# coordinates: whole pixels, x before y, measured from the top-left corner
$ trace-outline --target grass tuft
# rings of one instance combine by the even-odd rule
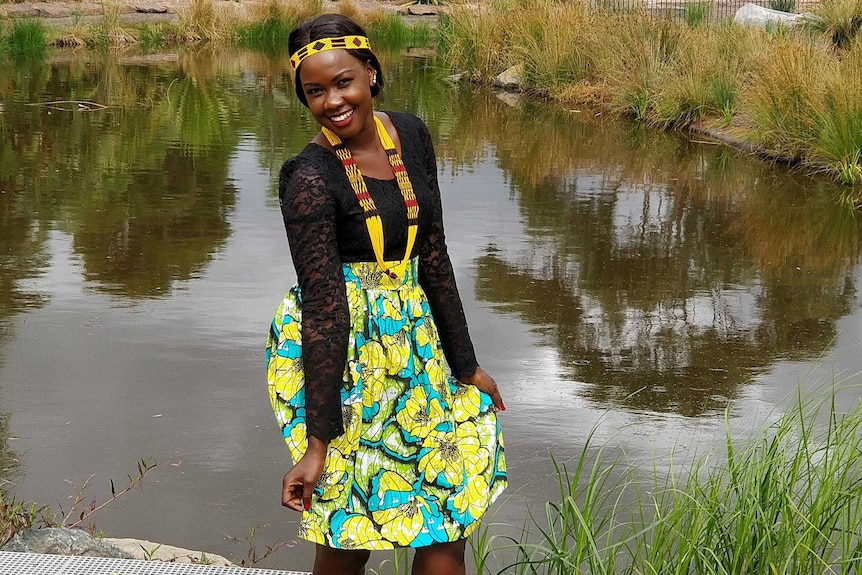
[[[668,474],[655,470],[645,482],[634,468],[606,458],[602,449],[593,449],[590,438],[572,468],[555,461],[560,499],[547,503],[540,517],[532,516],[532,530],[508,546],[480,547],[478,564],[500,563],[494,556],[514,553],[518,556],[505,572],[540,574],[581,573],[656,573],[741,575],[746,574],[856,573],[862,566],[862,540],[858,531],[862,521],[862,407],[842,416],[832,397],[822,402],[797,402],[772,425],[750,441],[738,442],[726,431],[724,457],[703,457],[679,468],[672,464]]]
[[[710,14],[711,6],[711,2],[695,2],[685,4],[684,11],[684,20],[688,26],[693,28],[702,26],[707,23]]]
[[[838,48],[848,48],[852,43],[862,25],[862,0],[824,0],[813,9],[813,17],[806,19],[806,25],[809,29],[826,37]]]
[[[43,55],[47,46],[47,31],[45,26],[41,21],[24,19],[20,20],[15,19],[12,24],[7,37],[0,33],[0,49],[18,57],[39,57]]]

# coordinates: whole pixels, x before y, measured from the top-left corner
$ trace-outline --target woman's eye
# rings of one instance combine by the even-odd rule
[[[343,87],[344,86],[348,85],[351,81],[353,79],[347,78],[343,78],[338,81],[338,85]]]
[[[305,91],[306,96],[313,96],[318,94],[321,93],[321,89],[317,88],[310,88]]]

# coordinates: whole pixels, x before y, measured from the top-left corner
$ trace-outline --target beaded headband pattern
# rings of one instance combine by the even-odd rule
[[[314,54],[325,51],[335,49],[370,49],[370,44],[368,38],[364,36],[354,35],[347,35],[347,36],[328,38],[323,38],[313,41],[296,51],[290,58],[290,63],[294,73],[304,59]]]

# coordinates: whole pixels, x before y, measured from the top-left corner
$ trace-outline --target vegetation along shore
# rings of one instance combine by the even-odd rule
[[[840,198],[855,207],[862,202],[862,41],[856,36],[862,24],[862,0],[826,0],[814,6],[810,16],[791,28],[778,25],[761,28],[708,20],[709,3],[690,3],[677,19],[640,8],[614,9],[596,8],[583,1],[527,0],[490,0],[481,4],[447,3],[435,31],[422,19],[407,23],[394,3],[379,2],[300,0],[241,1],[203,0],[167,4],[176,15],[166,21],[125,22],[119,0],[103,0],[100,18],[73,17],[69,27],[47,26],[39,19],[8,18],[0,21],[0,53],[14,56],[41,54],[50,46],[71,47],[132,46],[147,53],[176,46],[232,44],[275,54],[284,51],[288,33],[296,23],[325,10],[337,11],[361,22],[375,41],[407,45],[437,44],[443,65],[475,82],[488,83],[513,65],[521,68],[520,89],[534,96],[554,100],[570,107],[585,107],[623,114],[655,127],[709,132],[736,146],[814,173],[823,173],[845,184]]]
[[[497,0],[479,10],[472,7],[454,7],[439,26],[440,50],[453,70],[465,72],[475,81],[489,83],[502,71],[514,65],[522,66],[521,83],[527,92],[572,106],[592,105],[618,112],[655,127],[720,131],[729,139],[769,157],[783,160],[813,172],[823,172],[847,185],[843,198],[854,205],[859,204],[862,180],[862,41],[857,33],[862,25],[862,0],[826,0],[813,8],[812,14],[791,28],[778,25],[762,28],[717,21],[707,25],[703,3],[693,3],[680,19],[660,17],[646,10],[616,11],[593,8],[583,2],[557,2],[550,0]]]

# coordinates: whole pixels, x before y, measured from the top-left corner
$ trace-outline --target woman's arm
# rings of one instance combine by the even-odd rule
[[[454,271],[448,254],[443,226],[441,197],[437,176],[437,165],[430,134],[424,124],[417,120],[420,138],[424,145],[425,174],[431,191],[432,201],[430,205],[422,205],[420,209],[428,209],[432,211],[431,227],[427,236],[421,239],[418,255],[419,261],[419,281],[427,296],[433,317],[437,326],[444,353],[454,376],[459,379],[472,376],[478,367],[462,304],[455,280]]]
[[[342,385],[348,344],[349,316],[343,275],[336,237],[336,205],[318,168],[310,162],[294,159],[284,163],[279,180],[279,198],[293,262],[296,269],[302,304],[302,352],[305,381],[305,398],[307,435],[327,442],[343,433],[340,390]]]
[[[475,386],[490,396],[497,410],[506,410],[495,380],[478,365],[469,333],[461,299],[455,282],[454,271],[448,254],[443,226],[441,197],[437,175],[437,163],[430,135],[425,124],[418,120],[421,138],[424,142],[426,175],[432,195],[433,220],[430,232],[421,244],[419,254],[419,280],[428,298],[432,313],[436,323],[446,359],[456,379]]]

